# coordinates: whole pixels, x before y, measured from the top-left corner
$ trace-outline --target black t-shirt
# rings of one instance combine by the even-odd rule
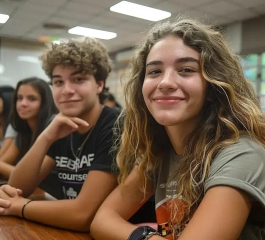
[[[100,116],[94,128],[88,132],[82,135],[76,132],[64,138],[58,140],[52,145],[47,154],[56,161],[56,166],[64,195],[64,199],[72,199],[76,198],[80,191],[89,171],[94,170],[99,170],[114,173],[115,166],[114,165],[115,155],[110,151],[113,144],[113,126],[119,114],[116,110],[106,107],[104,107]],[[80,152],[80,156],[78,153],[78,149],[85,140],[89,133],[89,136]]]

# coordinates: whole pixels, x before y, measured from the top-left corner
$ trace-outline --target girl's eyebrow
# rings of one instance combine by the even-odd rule
[[[199,60],[192,57],[181,57],[183,58],[179,58],[175,61],[178,63],[182,63],[193,62],[200,64]],[[163,63],[162,61],[158,61],[154,60],[156,61],[151,61],[145,65],[147,66],[145,67],[152,65],[162,65]]]

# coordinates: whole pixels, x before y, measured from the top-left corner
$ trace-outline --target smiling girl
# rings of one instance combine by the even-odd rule
[[[172,239],[185,240],[265,240],[265,152],[264,148],[265,138],[265,118],[251,84],[245,79],[239,59],[231,50],[220,32],[214,28],[191,20],[180,20],[172,23],[168,22],[155,25],[137,48],[128,71],[128,82],[125,88],[126,112],[121,144],[117,159],[120,170],[120,184],[104,202],[95,217],[91,227],[92,236],[97,240],[148,240]],[[154,229],[147,226],[138,227],[127,222],[131,215],[155,192],[156,210],[158,228]]]
[[[15,90],[12,104],[10,121],[12,126],[17,133],[17,136],[4,154],[0,157],[0,174],[6,178],[8,178],[17,163],[25,154],[41,132],[43,131],[54,114],[58,112],[54,104],[50,88],[48,84],[44,80],[36,78],[28,78],[18,82],[17,86]]]

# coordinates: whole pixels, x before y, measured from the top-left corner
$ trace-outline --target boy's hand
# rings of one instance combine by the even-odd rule
[[[24,204],[29,200],[22,197],[21,198],[22,191],[19,189],[14,188],[9,185],[2,185],[0,189],[0,214],[3,215],[12,215],[21,216],[21,211]]]
[[[49,125],[43,132],[41,136],[45,137],[48,141],[53,142],[57,141],[57,140],[65,137],[81,128],[88,127],[89,124],[85,121],[79,118],[75,117],[68,117],[64,115],[60,112],[53,120]]]

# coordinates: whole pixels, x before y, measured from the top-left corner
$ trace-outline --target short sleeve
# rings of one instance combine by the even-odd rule
[[[4,138],[15,138],[17,135],[17,133],[14,129],[11,124],[9,124],[6,131]]]
[[[210,188],[215,186],[222,185],[230,186],[238,189],[242,190],[247,193],[251,196],[253,200],[259,202],[265,210],[265,153],[264,146],[260,143],[250,138],[250,137],[245,136],[240,138],[238,142],[221,150],[220,152],[212,162],[209,176],[205,183],[205,192]]]

